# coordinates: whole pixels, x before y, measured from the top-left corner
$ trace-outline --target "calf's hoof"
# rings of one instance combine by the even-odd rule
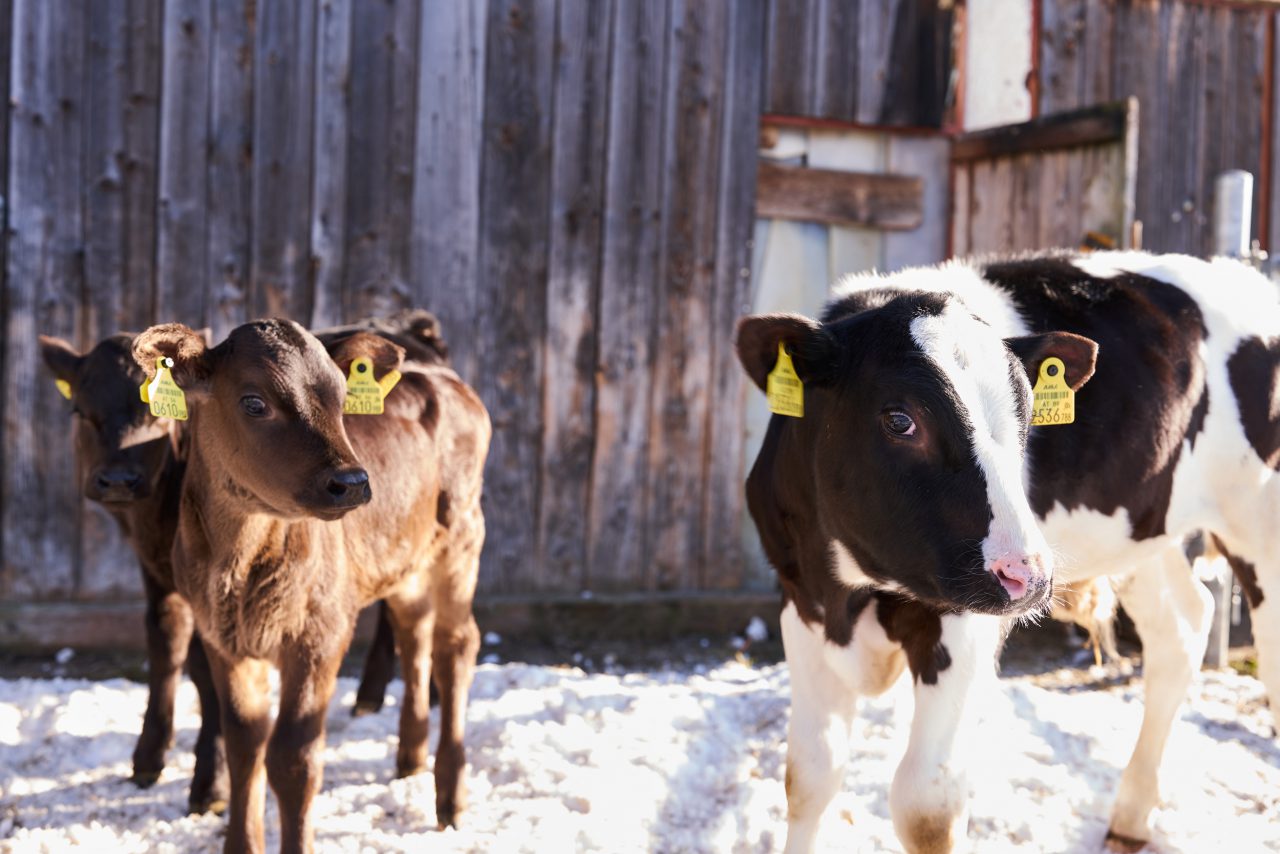
[[[130,781],[140,788],[148,788],[157,782],[161,774],[161,770],[145,770],[135,769],[130,777]]]
[[[437,805],[437,813],[438,829],[442,831],[451,828],[456,829],[460,827],[460,819],[461,811],[451,806],[445,806]]]
[[[427,770],[425,763],[403,763],[397,762],[396,773],[396,778],[401,779],[417,775]]]
[[[1120,834],[1109,828],[1104,844],[1107,851],[1117,854],[1135,854],[1145,848],[1148,841]]]
[[[221,816],[225,813],[229,805],[229,799],[224,796],[208,796],[198,800],[193,798],[189,800],[189,814],[196,815],[208,813]]]
[[[353,719],[367,715],[379,713],[383,705],[383,700],[361,699],[357,698],[351,712]]]

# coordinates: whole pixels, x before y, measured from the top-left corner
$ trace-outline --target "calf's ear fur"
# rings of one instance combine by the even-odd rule
[[[186,392],[207,390],[212,368],[210,350],[206,342],[206,330],[196,331],[180,323],[170,323],[151,327],[134,338],[133,358],[146,373],[148,381],[155,377],[157,358],[167,357],[173,360],[174,364],[170,371],[175,383]]]
[[[768,375],[776,365],[779,343],[783,344],[801,381],[807,384],[820,384],[831,374],[836,350],[835,340],[822,325],[808,318],[794,314],[770,314],[744,317],[738,321],[736,333],[736,348],[741,363],[752,380],[761,390],[765,390]]]
[[[1048,357],[1057,357],[1063,361],[1066,382],[1076,392],[1091,378],[1095,369],[1099,345],[1091,339],[1068,332],[1050,332],[1043,334],[1005,339],[1005,343],[1022,361],[1029,377],[1034,387],[1039,375],[1040,364]]]
[[[72,345],[61,339],[41,334],[38,338],[43,361],[56,378],[70,383],[74,379],[81,361],[83,357],[78,353]]]
[[[357,358],[366,357],[371,360],[376,376],[380,378],[391,370],[397,370],[402,366],[405,354],[405,349],[374,332],[357,332],[329,344],[329,354],[345,376],[349,373],[352,362]]]

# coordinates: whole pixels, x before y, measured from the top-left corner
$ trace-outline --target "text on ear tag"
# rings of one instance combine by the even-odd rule
[[[390,371],[379,381],[374,379],[373,365],[368,357],[359,357],[352,362],[347,380],[347,396],[342,410],[347,414],[376,415],[384,412],[383,400],[400,379],[401,373],[395,370]]]
[[[1033,426],[1070,424],[1074,422],[1074,392],[1066,382],[1063,362],[1058,357],[1051,357],[1044,360],[1040,366],[1038,378],[1033,390],[1033,416],[1031,422]]]
[[[776,414],[800,418],[804,416],[803,393],[803,384],[794,370],[792,361],[783,344],[779,341],[778,350],[778,358],[774,368],[767,377],[766,395],[770,411]]]
[[[140,388],[140,395],[143,401],[148,403],[150,411],[153,416],[183,421],[188,420],[189,416],[184,393],[173,379],[170,370],[173,365],[173,359],[166,357],[158,357],[156,365],[155,377],[149,382],[144,382]]]
[[[60,378],[55,380],[55,385],[60,394],[66,399],[70,400],[72,396],[69,382]]]

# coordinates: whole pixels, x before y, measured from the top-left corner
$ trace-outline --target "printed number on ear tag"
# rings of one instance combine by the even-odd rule
[[[803,395],[803,384],[796,373],[792,361],[783,344],[779,341],[778,350],[778,358],[774,368],[767,377],[766,395],[770,411],[776,414],[793,417],[802,418],[804,414]]]
[[[400,379],[401,373],[394,369],[390,371],[379,381],[374,379],[372,361],[366,357],[359,357],[352,362],[347,380],[347,394],[343,410],[347,414],[375,415],[382,414],[384,410],[383,400]]]
[[[183,421],[188,420],[189,416],[184,393],[173,379],[170,370],[173,365],[173,359],[166,357],[158,357],[156,365],[155,377],[149,382],[144,382],[139,389],[142,401],[148,403],[150,411],[153,416]]]
[[[1074,423],[1074,392],[1066,382],[1063,362],[1059,358],[1051,357],[1044,360],[1040,366],[1038,379],[1033,390],[1033,416],[1031,422],[1033,426],[1063,425]]]

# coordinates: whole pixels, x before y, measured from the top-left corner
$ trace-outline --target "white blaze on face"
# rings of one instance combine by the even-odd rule
[[[1049,551],[1029,505],[1025,487],[1018,410],[1010,377],[1010,365],[1004,343],[992,328],[972,316],[964,305],[952,300],[943,314],[919,317],[910,323],[913,340],[951,382],[966,411],[973,430],[970,439],[974,458],[984,476],[993,517],[987,537],[982,542],[983,560],[989,568],[996,558],[1009,555],[1040,556],[1045,574],[1050,574]]]

